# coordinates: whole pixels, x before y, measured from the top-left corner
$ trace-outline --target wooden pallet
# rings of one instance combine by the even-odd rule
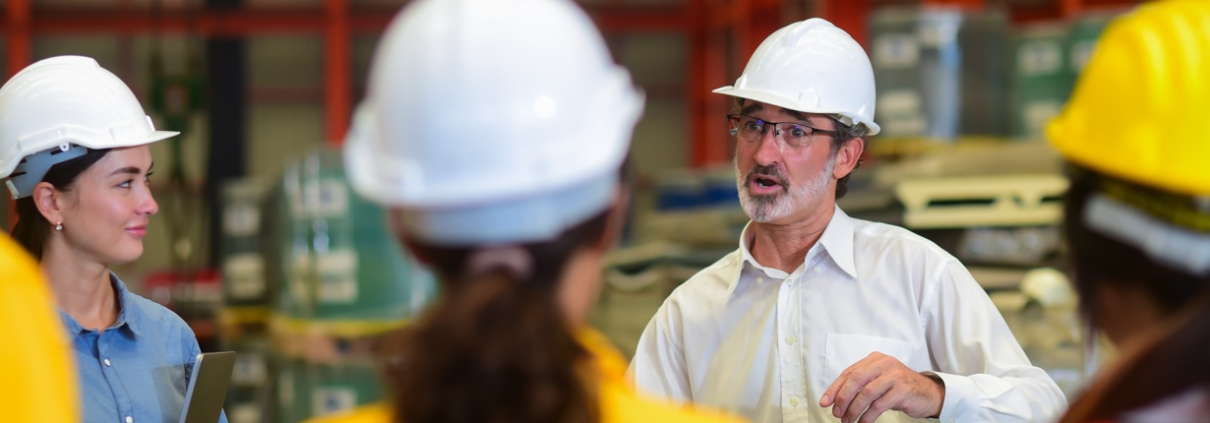
[[[912,179],[901,181],[896,188],[896,194],[905,208],[904,222],[907,227],[924,229],[1050,225],[1058,223],[1062,215],[1062,202],[1053,200],[1064,194],[1068,187],[1068,180],[1060,174],[1031,174],[1027,175],[1009,175]]]

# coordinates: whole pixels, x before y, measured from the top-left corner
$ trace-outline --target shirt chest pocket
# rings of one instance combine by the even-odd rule
[[[909,366],[912,350],[912,343],[895,339],[864,335],[840,334],[828,334],[826,340],[826,353],[824,371],[824,386],[828,386],[846,369],[874,352],[878,352],[893,357]]]

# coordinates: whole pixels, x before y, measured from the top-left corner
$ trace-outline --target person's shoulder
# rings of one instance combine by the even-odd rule
[[[601,388],[601,403],[602,423],[638,422],[678,423],[741,423],[746,420],[720,412],[707,409],[674,405],[663,401],[647,398],[628,388],[609,383],[604,383]]]
[[[392,421],[392,417],[393,412],[390,406],[384,403],[380,403],[360,407],[342,412],[337,414],[314,418],[306,421],[306,423],[388,423]]]
[[[742,253],[738,249],[726,255],[709,266],[700,270],[673,290],[667,299],[668,302],[697,302],[720,297],[726,294],[738,271],[738,263],[742,261]]]
[[[923,255],[927,257],[945,262],[956,260],[954,256],[937,245],[932,241],[906,228],[890,224],[850,218],[853,223],[854,231],[854,241],[856,249],[876,250],[914,256]]]

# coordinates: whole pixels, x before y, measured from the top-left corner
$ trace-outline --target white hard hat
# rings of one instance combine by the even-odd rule
[[[441,244],[468,244],[526,242],[552,239],[568,228],[606,209],[613,197],[634,126],[642,111],[643,99],[625,69],[613,63],[603,39],[587,15],[569,0],[420,0],[409,5],[397,15],[382,38],[373,62],[366,99],[359,106],[345,144],[347,172],[354,188],[368,199],[403,208],[402,218],[408,235]]]
[[[769,104],[801,112],[834,115],[847,125],[861,124],[869,128],[869,135],[876,135],[881,129],[874,121],[875,101],[875,81],[870,61],[864,50],[849,34],[823,19],[813,18],[780,29],[764,40],[750,59],[743,73],[733,85],[720,88],[713,92]]]
[[[47,170],[53,165],[81,155],[89,149],[103,149],[141,145],[175,136],[179,132],[157,131],[132,92],[119,78],[103,68],[92,58],[76,56],[60,56],[39,61],[20,71],[0,88],[0,178],[11,177],[6,183],[14,199],[30,195],[33,187],[42,180]]]

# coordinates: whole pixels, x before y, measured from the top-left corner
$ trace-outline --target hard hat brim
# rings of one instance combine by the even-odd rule
[[[803,107],[796,101],[768,91],[749,88],[739,88],[732,86],[725,86],[711,91],[714,93],[756,101],[781,107],[787,109],[807,113],[841,115],[860,123],[868,128],[870,136],[877,135],[880,131],[880,126],[871,121],[866,121],[845,111],[822,108],[809,109]]]
[[[86,141],[70,140],[64,140],[66,143],[81,146],[92,149],[107,149],[131,147],[149,144],[176,136],[181,132],[173,131],[152,131],[144,136],[138,137],[123,141],[100,144]],[[12,160],[0,160],[0,178],[8,178],[17,166],[25,157],[57,146],[50,146],[50,147],[29,153],[20,157],[16,157]]]

